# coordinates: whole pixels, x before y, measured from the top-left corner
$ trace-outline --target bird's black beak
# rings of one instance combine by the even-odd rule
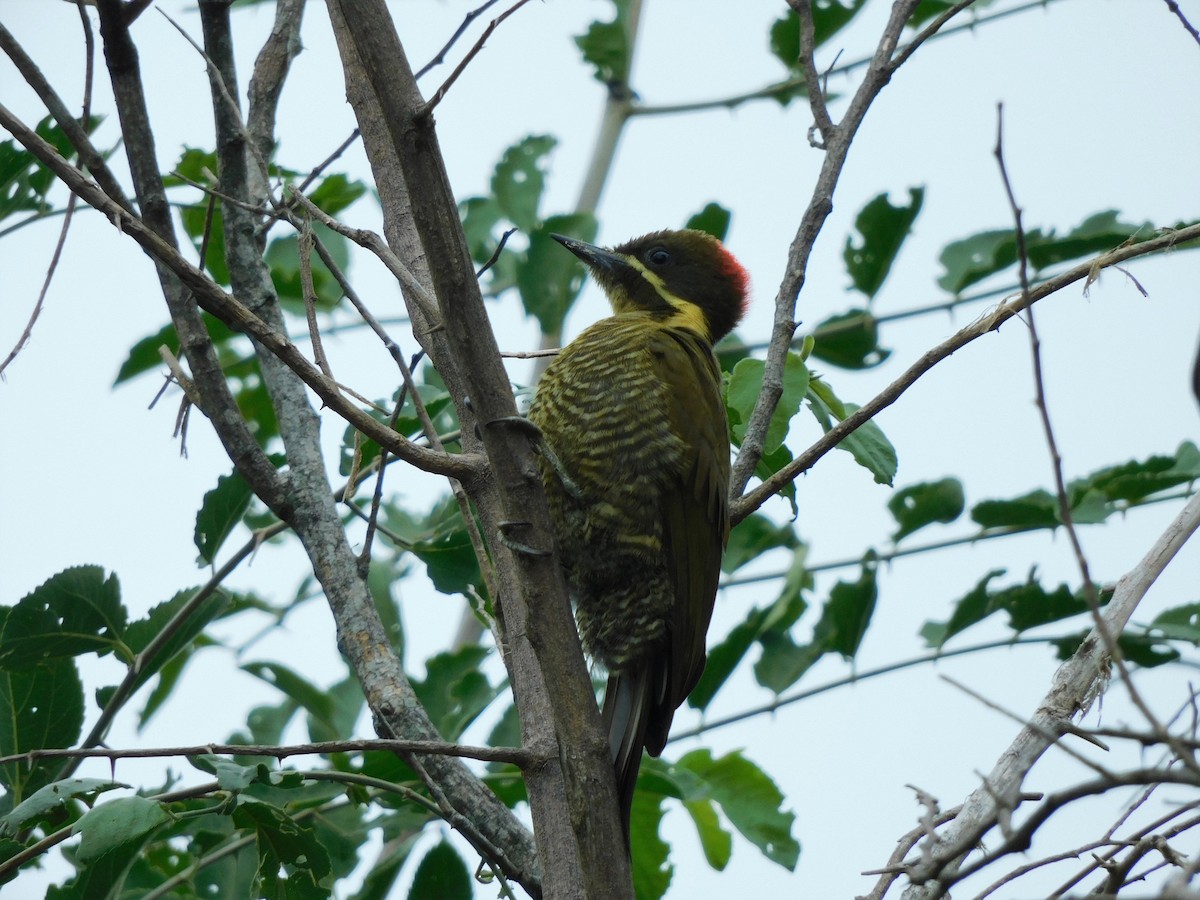
[[[628,262],[621,256],[603,248],[561,234],[551,234],[552,238],[561,244],[587,265],[595,273],[613,275],[629,267]]]

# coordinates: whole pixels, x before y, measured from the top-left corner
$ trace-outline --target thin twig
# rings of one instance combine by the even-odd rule
[[[780,96],[788,97],[805,84],[804,75],[798,75],[751,90],[709,100],[664,104],[634,104],[628,114],[632,117],[668,115],[734,109],[746,103],[758,100],[778,100]],[[944,29],[930,36],[931,41],[972,30],[981,25],[1037,9],[1043,9],[1056,0],[1031,0],[1023,4],[986,15],[976,16],[971,22]],[[873,54],[830,69],[827,75],[832,76],[845,75],[869,65],[874,58]],[[903,45],[899,52],[903,54],[908,45]]]
[[[43,309],[45,299],[59,263],[77,204],[77,196],[71,192],[68,197],[58,238],[33,310],[18,340],[0,364],[0,378],[11,363],[20,353],[31,337],[33,328]],[[92,94],[94,81],[94,70],[95,42],[90,20],[81,2],[77,6],[81,21],[85,44],[85,72],[83,98],[80,118],[81,128],[85,134],[91,117]]]
[[[830,116],[821,80],[815,65],[815,28],[813,19],[812,0],[789,0],[789,6],[798,14],[800,25],[800,62],[802,69],[807,93],[816,128],[821,136],[819,140],[810,132],[809,142],[813,147],[824,149],[832,139],[836,127]]]
[[[936,17],[911,40],[902,47],[895,55],[891,63],[891,67],[894,71],[904,64],[913,53],[926,41],[938,35],[946,23],[960,12],[973,4],[976,0],[960,0]],[[943,35],[952,33],[961,29],[947,29]],[[1045,6],[1044,2],[1035,5]],[[1010,15],[1015,10],[1009,10]]]
[[[314,236],[310,225],[306,222],[299,235],[298,242],[299,273],[309,335],[313,348],[314,360],[328,379],[335,380],[323,347],[316,312],[317,297],[313,279],[311,257],[314,244]]]
[[[360,136],[360,131],[356,126],[351,133],[333,152],[314,168],[310,172],[295,190],[302,195],[307,189],[320,175],[325,169],[342,156],[345,152]]]
[[[418,112],[417,118],[424,118],[430,115],[465,69],[484,46],[487,40],[501,23],[523,6],[527,4],[530,0],[518,0],[515,4],[496,18],[491,21],[475,44],[455,68],[450,75]]]
[[[303,194],[293,191],[292,195],[306,212],[322,224],[374,254],[385,265],[406,291],[410,293],[428,319],[434,323],[439,317],[436,303],[429,293],[379,235],[367,229],[357,229],[346,226],[327,214]]]
[[[949,675],[943,672],[939,678],[985,706],[1019,724],[1034,729],[1050,744],[1055,746],[1084,766],[1093,770],[1100,777],[1113,777],[1112,773],[1105,767],[1091,760],[1081,753],[1066,745],[1060,738],[1065,729],[1059,728],[1051,729],[1022,717],[1004,707]],[[1071,729],[1078,736],[1087,738],[1087,733],[1080,729]],[[1093,738],[1088,741],[1099,745],[1102,749],[1106,749],[1103,744]],[[985,785],[988,779],[983,778]]]
[[[785,272],[775,297],[770,342],[763,370],[762,386],[747,425],[736,460],[732,466],[729,485],[731,500],[741,496],[762,458],[770,422],[783,392],[783,373],[798,324],[796,317],[797,304],[807,277],[807,270],[813,247],[833,208],[833,199],[855,136],[871,106],[893,75],[889,63],[907,21],[919,0],[896,0],[877,43],[876,51],[838,126],[825,135],[826,145],[820,171],[789,248]],[[739,500],[731,506],[734,511],[744,507]],[[816,68],[812,59],[806,59],[805,66]]]
[[[250,133],[242,116],[240,106],[225,81],[218,66],[206,51],[189,35],[185,29],[160,7],[158,11],[183,37],[201,57],[205,62],[210,82],[220,99],[227,107],[231,122],[235,123],[241,137],[248,151],[258,166],[263,185],[269,184],[269,165],[258,144]]]
[[[942,660],[994,649],[1012,648],[1016,646],[1049,643],[1060,639],[1051,637],[1043,638],[1018,637],[1006,640],[998,640],[952,649],[938,649],[925,654],[863,671],[856,671],[847,676],[816,687],[781,696],[768,703],[755,706],[727,716],[708,720],[693,728],[672,732],[668,742],[672,743],[694,737],[762,715],[773,714],[782,708],[840,688],[920,665],[937,663]]]
[[[64,217],[55,246],[33,309],[21,334],[15,344],[0,364],[0,379],[11,363],[16,359],[31,337],[33,329],[43,309],[45,299],[58,266],[70,227],[78,198],[73,194],[69,194]]]
[[[520,747],[479,747],[442,741],[379,739],[313,742],[291,745],[247,744],[207,744],[149,748],[129,748],[39,749],[0,757],[0,765],[24,761],[32,763],[42,759],[71,759],[102,758],[112,760],[135,758],[191,757],[217,755],[260,756],[278,759],[301,755],[325,755],[335,753],[383,751],[387,752],[462,757],[491,762],[506,762],[522,767],[535,764],[536,760],[528,749]]]
[[[418,80],[435,67],[444,63],[447,53],[465,32],[473,21],[500,0],[487,0],[482,5],[466,13],[462,22],[448,40],[433,58],[414,74],[414,79]]]
[[[497,263],[508,240],[518,229],[514,227],[506,230],[501,236],[494,252],[481,268],[476,271],[476,278],[479,278]]]
[[[1199,45],[1200,43],[1200,32],[1187,19],[1180,8],[1176,0],[1163,0],[1168,8],[1180,21],[1185,29]]]

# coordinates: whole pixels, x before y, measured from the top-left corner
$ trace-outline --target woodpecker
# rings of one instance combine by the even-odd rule
[[[732,330],[746,309],[748,278],[744,269],[716,238],[698,230],[663,230],[606,249],[556,234],[554,238],[582,261],[607,296],[615,315],[594,324],[562,350],[540,379],[528,417],[540,430],[545,447],[540,464],[559,556],[563,564],[584,651],[609,672],[601,715],[609,737],[627,840],[632,799],[643,748],[656,757],[664,749],[673,715],[699,680],[705,664],[705,641],[717,589],[721,558],[728,536],[729,431],[713,344]]]

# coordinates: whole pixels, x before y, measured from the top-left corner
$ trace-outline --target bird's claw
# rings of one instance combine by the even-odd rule
[[[500,425],[513,425],[529,433],[533,439],[540,441],[544,440],[541,429],[533,422],[524,416],[516,415],[511,416],[506,416],[494,419],[486,423],[488,427]]]

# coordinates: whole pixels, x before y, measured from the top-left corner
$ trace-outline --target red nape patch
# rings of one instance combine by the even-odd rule
[[[734,286],[741,296],[739,320],[747,311],[749,306],[749,298],[750,280],[748,272],[741,264],[724,246],[718,242],[720,250],[720,264],[719,269],[722,275],[730,279]]]

